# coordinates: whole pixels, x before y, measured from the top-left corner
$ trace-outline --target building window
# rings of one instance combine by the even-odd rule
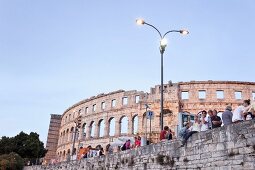
[[[95,122],[93,120],[90,125],[90,137],[93,137],[91,138],[95,137]]]
[[[69,114],[69,122],[71,119],[71,114]]]
[[[104,136],[105,122],[104,120],[100,120],[99,123],[98,127],[99,125],[99,130],[98,128],[99,132],[99,137],[103,137]]]
[[[184,99],[189,99],[189,92],[187,91],[182,91],[181,94],[181,99],[186,100]]]
[[[116,99],[113,99],[112,102],[112,107],[115,107],[116,105]]]
[[[138,117],[136,114],[133,118],[132,123],[133,127],[132,125],[132,134],[136,135],[138,131]]]
[[[104,110],[105,108],[105,102],[102,102],[101,105],[101,109]]]
[[[82,138],[85,139],[86,135],[86,123],[84,123],[82,127]]]
[[[216,94],[217,99],[224,99],[224,91],[222,90],[218,90],[217,89]]]
[[[128,132],[128,118],[125,116],[121,118],[120,121],[120,133],[123,134],[127,134]]]
[[[123,97],[122,99],[122,103],[123,105],[127,105],[128,103],[128,98],[127,97]]]
[[[206,91],[204,90],[199,90],[198,95],[199,93],[199,99],[205,99],[206,97]]]
[[[240,91],[236,91],[235,94],[235,99],[239,100],[242,99],[242,92]]]
[[[94,104],[92,108],[92,111],[95,112],[96,110],[96,104]]]
[[[114,119],[113,117],[109,119],[109,136],[114,136],[115,134],[115,117]]]
[[[255,92],[252,92],[252,99],[255,100]]]
[[[67,117],[66,115],[65,122],[67,122]]]
[[[141,97],[137,95],[136,97],[135,95],[135,103],[139,103],[140,98]]]
[[[85,109],[85,113],[87,114],[89,109],[88,108],[87,106]]]

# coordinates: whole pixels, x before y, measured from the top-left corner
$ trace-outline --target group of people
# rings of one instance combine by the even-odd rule
[[[131,144],[131,140],[129,139],[121,146],[120,150],[124,151],[125,150],[131,149],[132,148],[136,148],[141,146],[141,137],[139,136],[135,136],[134,139],[134,144]]]
[[[208,110],[208,112],[205,111],[205,110],[200,113],[202,114],[196,115],[194,117],[194,123],[188,122],[184,122],[183,126],[185,126],[180,130],[179,135],[182,139],[182,145],[183,147],[186,143],[188,139],[192,134],[197,133],[201,131],[205,131],[209,129],[212,129],[231,124],[232,123],[236,123],[241,122],[246,120],[250,120],[255,118],[255,103],[251,104],[249,98],[248,100],[244,100],[243,104],[239,106],[232,112],[232,108],[231,106],[227,106],[225,110],[222,114],[222,120],[217,114],[217,110]]]
[[[203,111],[197,115],[194,116],[194,121],[193,123],[189,122],[184,122],[183,127],[179,132],[179,135],[182,139],[182,145],[185,145],[187,141],[192,134],[197,133],[201,131],[205,131],[211,129],[217,128],[222,126],[223,125],[228,125],[232,123],[242,122],[242,121],[254,119],[255,117],[255,103],[251,103],[249,99],[248,100],[244,100],[243,104],[239,106],[232,112],[232,108],[231,106],[227,106],[225,110],[222,114],[222,118],[218,115],[218,111],[214,109],[214,110]],[[161,131],[160,136],[160,140],[169,140],[173,139],[173,133],[169,127],[165,126],[163,130]]]
[[[173,138],[173,133],[169,127],[168,126],[164,126],[164,129],[161,131],[160,136],[160,141],[165,140],[172,140]]]
[[[250,120],[255,118],[255,102],[251,104],[250,99],[246,100],[244,100],[242,105],[238,106],[232,113],[232,107],[228,105],[225,111],[222,115],[222,117],[224,125],[228,125],[228,124],[241,122],[246,120]]]

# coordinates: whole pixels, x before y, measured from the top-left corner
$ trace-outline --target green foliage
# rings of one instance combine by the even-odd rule
[[[29,135],[23,132],[20,132],[19,134],[14,137],[11,137],[11,138],[3,136],[0,140],[0,155],[3,154],[8,154],[12,152],[14,152],[18,154],[23,158],[40,158],[44,157],[47,151],[44,147],[44,143],[39,140],[39,136],[37,133],[33,132],[32,131]]]
[[[11,154],[6,154],[0,155],[0,170],[22,170],[24,166],[24,160],[17,154],[13,152],[9,153]]]

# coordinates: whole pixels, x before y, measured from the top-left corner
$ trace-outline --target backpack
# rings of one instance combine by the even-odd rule
[[[122,151],[126,150],[126,143],[124,143],[121,148]]]

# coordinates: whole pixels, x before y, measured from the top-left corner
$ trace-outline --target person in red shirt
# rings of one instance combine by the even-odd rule
[[[140,147],[141,145],[141,137],[139,136],[137,137],[135,137],[135,147]]]
[[[169,128],[170,127],[166,126],[165,125],[164,130],[161,131],[160,136],[160,141],[165,140],[163,139],[167,139],[167,134],[169,130]]]

